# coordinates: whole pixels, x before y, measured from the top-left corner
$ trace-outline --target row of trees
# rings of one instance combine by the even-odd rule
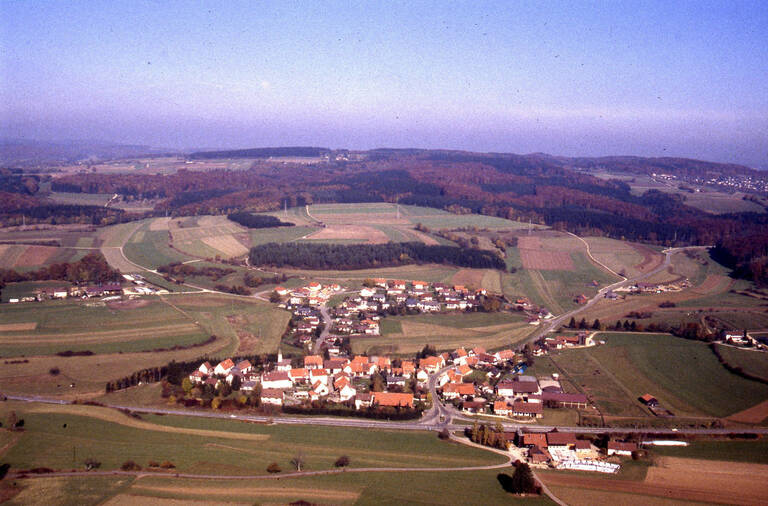
[[[450,246],[430,245],[414,242],[381,244],[377,245],[365,244],[348,245],[291,242],[287,243],[270,243],[253,247],[250,252],[250,264],[255,265],[291,266],[310,269],[357,269],[403,265],[417,263],[436,263],[475,268],[505,269],[506,265],[503,259],[493,253],[477,249],[464,249]]]

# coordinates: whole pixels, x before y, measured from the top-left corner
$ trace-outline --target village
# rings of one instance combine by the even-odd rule
[[[257,368],[249,360],[226,359],[216,364],[204,362],[186,378],[184,390],[192,397],[208,392],[216,396],[208,406],[219,410],[223,404],[214,400],[224,395],[249,396],[251,400],[240,403],[266,407],[272,412],[293,406],[315,407],[342,406],[369,416],[379,413],[388,418],[393,414],[407,412],[417,418],[426,415],[434,402],[444,403],[454,417],[476,425],[504,421],[524,424],[543,418],[543,407],[589,409],[589,400],[582,394],[564,393],[557,375],[538,378],[522,374],[526,369],[512,349],[489,354],[480,348],[468,350],[461,348],[451,353],[435,354],[412,360],[385,357],[341,356],[325,359],[318,355],[309,355],[300,359],[285,359],[279,353],[275,362],[266,362]],[[636,443],[610,440],[601,450],[592,440],[580,439],[573,433],[519,430],[503,433],[505,449],[519,452],[533,466],[612,473],[618,472],[620,465],[612,456],[630,456],[639,449]],[[494,385],[489,380],[500,376],[505,378]],[[200,402],[185,405],[206,405],[201,397]],[[471,381],[479,377],[486,377],[484,381]]]

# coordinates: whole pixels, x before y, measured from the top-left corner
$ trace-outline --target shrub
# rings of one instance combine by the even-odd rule
[[[53,367],[49,369],[49,374],[53,376],[56,376],[60,374],[60,369],[57,367]]]
[[[450,439],[450,433],[447,428],[444,428],[443,430],[438,433],[438,438],[445,440]]]
[[[149,461],[148,466],[148,467],[152,467],[156,468],[161,466],[160,465],[158,462],[154,461]]]
[[[168,461],[163,461],[160,465],[161,468],[166,469],[172,469],[176,467],[172,462]]]
[[[279,465],[275,462],[271,463],[271,465],[270,463],[266,469],[268,473],[272,473],[272,474],[281,472],[281,469]]]
[[[348,456],[344,455],[345,456],[341,456],[335,461],[334,466],[337,467],[346,467],[350,464],[350,460]]]
[[[90,470],[99,468],[101,466],[101,462],[97,461],[93,458],[89,458],[84,461],[84,465],[86,470]]]
[[[138,471],[142,469],[140,465],[131,460],[128,460],[123,463],[121,467],[121,470],[126,471]]]

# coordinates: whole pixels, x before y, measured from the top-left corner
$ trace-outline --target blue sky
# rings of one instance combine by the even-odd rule
[[[632,154],[654,156],[688,156],[768,168],[768,9],[765,2],[488,2],[42,2],[0,1],[0,136],[45,139],[94,139],[175,147],[243,147],[277,145],[313,145],[356,148],[389,147],[432,147],[525,153],[538,151],[567,155]]]

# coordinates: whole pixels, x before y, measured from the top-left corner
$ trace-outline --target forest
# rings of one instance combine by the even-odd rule
[[[682,175],[741,174],[764,177],[746,167],[674,158],[611,157],[603,158],[570,158],[536,154],[526,155],[414,149],[380,149],[357,153],[351,161],[337,161],[330,149],[301,148],[270,148],[197,154],[193,157],[215,159],[249,157],[251,164],[247,170],[214,169],[206,171],[180,170],[172,174],[124,174],[78,173],[55,178],[52,182],[53,191],[93,193],[117,193],[129,199],[159,199],[152,214],[178,216],[269,211],[315,203],[374,202],[394,202],[438,208],[455,213],[477,213],[545,225],[583,235],[596,235],[662,245],[717,245],[717,253],[742,275],[758,280],[765,278],[765,256],[759,239],[767,223],[755,213],[713,215],[687,205],[681,196],[652,190],[642,195],[633,195],[624,181],[600,179],[585,172],[588,168],[638,174],[656,171]],[[24,214],[33,221],[91,223],[103,224],[141,217],[124,217],[115,211],[51,206],[39,194],[29,195],[29,188],[17,181],[6,186],[7,213],[0,216],[5,224],[15,224]],[[269,161],[268,156],[317,156],[329,154],[328,160],[299,163]]]
[[[419,263],[438,263],[473,268],[505,269],[506,265],[503,259],[488,251],[476,249],[465,249],[452,246],[428,245],[416,242],[380,244],[376,245],[362,244],[348,245],[289,242],[291,243],[270,243],[254,247],[250,251],[249,260],[252,265],[268,265],[278,267],[289,266],[308,269],[338,269],[345,270],[395,266]]]
[[[270,228],[286,226],[294,226],[294,224],[289,222],[284,222],[275,216],[267,215],[255,214],[248,212],[238,212],[227,215],[228,219],[248,228]]]

